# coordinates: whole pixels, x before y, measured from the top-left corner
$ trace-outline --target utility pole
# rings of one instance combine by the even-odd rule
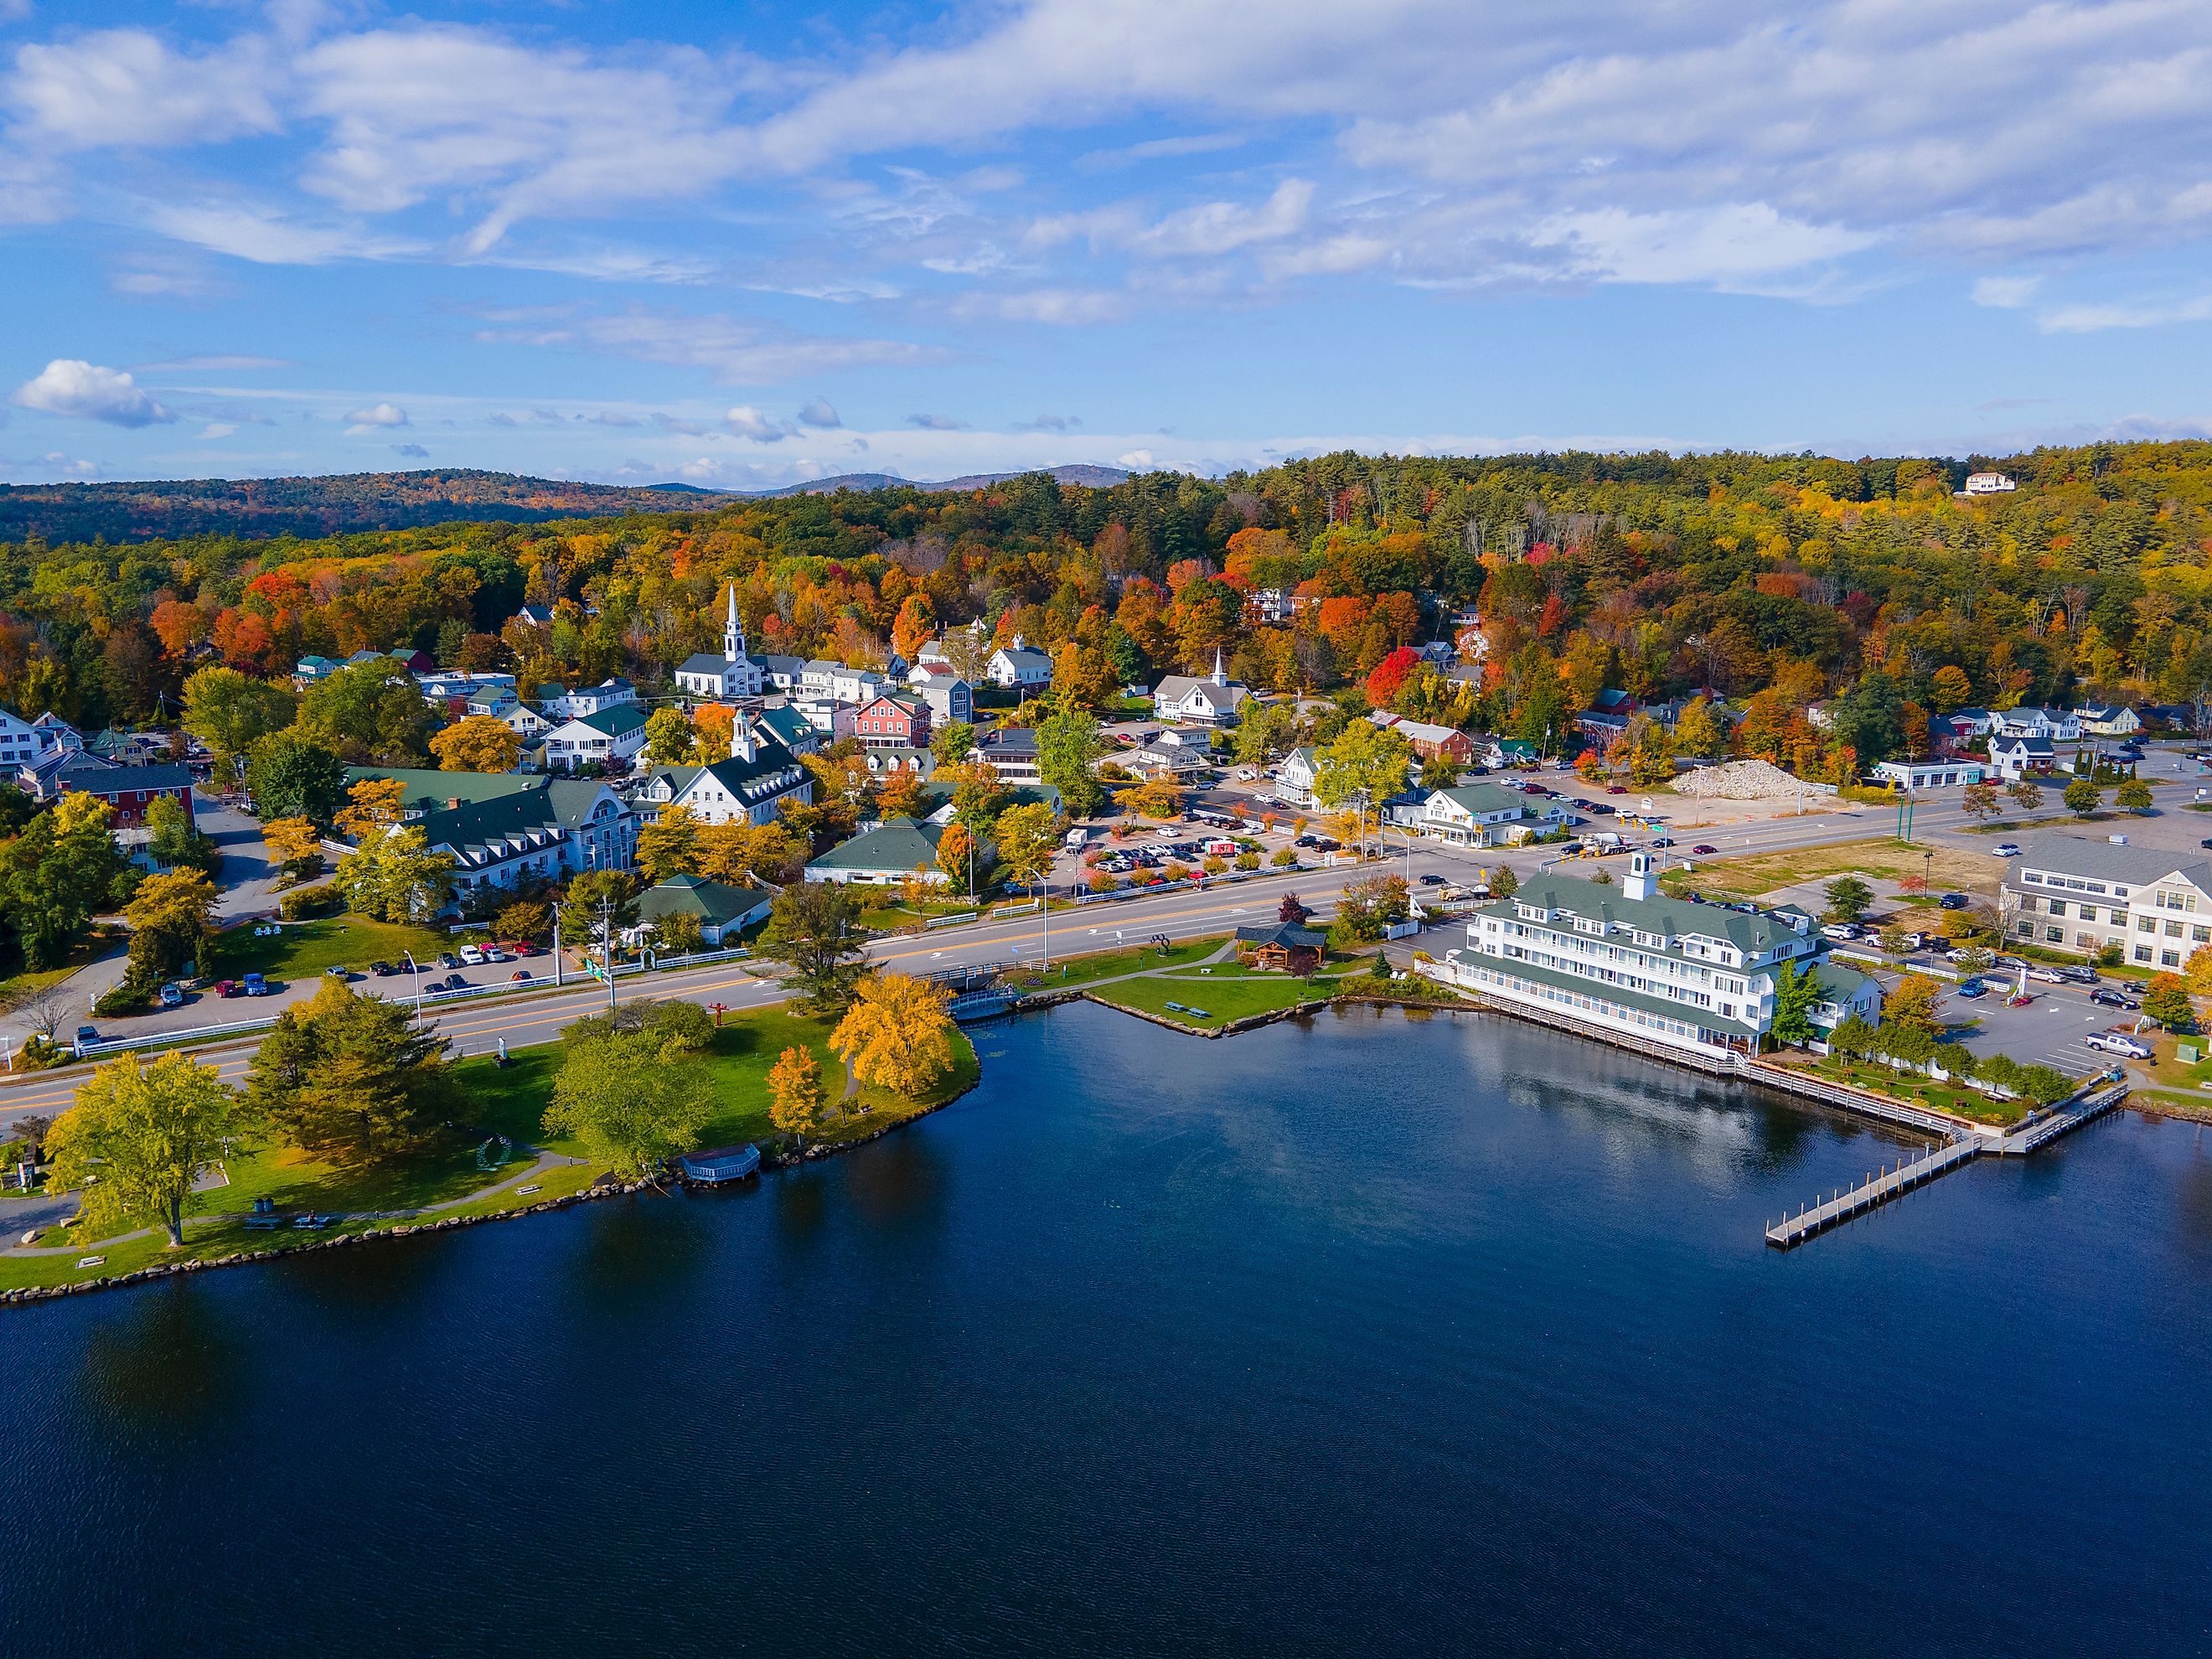
[[[554,926],[552,951],[554,957],[555,975],[556,990],[563,985],[562,971],[563,940],[561,930],[561,920],[562,902],[556,900],[552,906]]]
[[[611,947],[611,921],[614,908],[611,902],[603,901],[599,908],[602,942],[602,967],[606,983],[608,1012],[611,1014],[615,1011],[617,1004],[614,967]]]

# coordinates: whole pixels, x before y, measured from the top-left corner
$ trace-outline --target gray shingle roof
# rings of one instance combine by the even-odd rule
[[[2014,866],[2020,870],[2035,869],[2132,884],[2151,882],[2179,872],[2208,891],[2212,891],[2212,860],[2183,853],[2055,834],[2045,834],[2027,841]]]
[[[809,861],[809,870],[870,872],[904,872],[934,867],[941,827],[908,818],[891,818]]]

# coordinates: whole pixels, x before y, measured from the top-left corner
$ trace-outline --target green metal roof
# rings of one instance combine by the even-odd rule
[[[510,773],[489,774],[419,769],[362,767],[348,767],[343,780],[349,788],[356,782],[374,779],[397,779],[403,786],[403,805],[409,810],[425,811],[444,809],[450,801],[478,802],[543,789],[548,781],[543,775]]]
[[[642,921],[679,914],[690,915],[707,924],[720,926],[750,915],[774,898],[769,890],[733,887],[695,875],[678,873],[657,884],[641,895],[636,906]]]
[[[1531,799],[1519,791],[1498,785],[1478,782],[1431,792],[1446,796],[1471,814],[1479,815],[1510,811],[1517,815],[1528,811]]]
[[[941,829],[936,825],[908,818],[892,818],[809,861],[808,870],[905,872],[921,868],[934,868]]]
[[[587,714],[576,717],[576,722],[611,738],[620,738],[641,728],[646,724],[647,715],[634,703],[617,703]]]
[[[1569,913],[1672,939],[1693,935],[1725,940],[1747,955],[1763,955],[1784,941],[1802,937],[1770,913],[1746,913],[1661,895],[1641,900],[1627,898],[1619,888],[1559,876],[1539,876],[1524,883],[1512,899],[1483,908],[1486,914],[1511,918],[1521,905]]]

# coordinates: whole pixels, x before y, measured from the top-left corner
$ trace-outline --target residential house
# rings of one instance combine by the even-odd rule
[[[421,830],[428,848],[453,859],[457,903],[481,890],[514,890],[598,869],[626,870],[634,866],[638,815],[605,782],[534,776],[513,779],[523,787],[503,791],[453,784],[457,793],[445,803],[410,814],[404,822]],[[452,780],[481,775],[434,774]]]
[[[881,694],[860,705],[854,715],[854,732],[864,747],[926,748],[929,743],[933,714],[927,704],[917,698]]]
[[[785,801],[804,805],[811,800],[811,775],[782,744],[761,735],[755,725],[741,720],[733,724],[730,757],[707,766],[657,767],[639,796],[640,802],[657,806],[681,804],[701,823],[715,824],[738,821],[764,825],[775,821]]]
[[[925,747],[896,746],[869,746],[864,750],[861,758],[871,774],[885,779],[900,771],[912,771],[920,781],[926,782],[935,774],[936,758],[933,750]]]
[[[1618,887],[1553,875],[1531,876],[1512,897],[1479,908],[1468,926],[1466,945],[1449,951],[1434,975],[1538,1014],[1565,1017],[1614,1033],[1710,1057],[1758,1047],[1772,1027],[1776,979],[1785,965],[1815,966],[1819,945],[1810,928],[1768,912],[1747,912],[1659,896],[1654,854],[1642,849],[1630,854],[1628,871]],[[1838,984],[1834,992],[1856,1010],[1880,1006],[1862,987],[1847,992]]]
[[[1979,708],[1962,708],[1946,716],[1939,717],[1948,726],[1955,741],[1970,742],[1988,737],[1995,729],[1998,717],[1992,711]]]
[[[1425,761],[1443,759],[1462,767],[1476,763],[1475,744],[1467,733],[1451,726],[1403,718],[1384,710],[1376,710],[1369,716],[1375,724],[1400,734],[1416,755]]]
[[[2006,737],[2035,737],[2045,738],[2056,744],[2078,742],[2082,735],[2082,723],[2071,711],[2034,706],[2025,706],[1998,713],[1994,718],[1993,735]]]
[[[948,665],[939,662],[918,663],[908,677],[910,689],[925,702],[931,712],[933,722],[938,725],[973,721],[974,716],[973,690],[969,684]]]
[[[1992,736],[1988,744],[1990,762],[1998,776],[2009,782],[2032,775],[2047,775],[2056,768],[2056,752],[2048,737],[2031,736]]]
[[[1041,690],[1049,685],[1053,673],[1052,659],[1047,653],[1028,647],[1022,635],[1017,634],[1010,645],[994,651],[986,666],[986,676],[997,686],[1024,692]]]
[[[2074,709],[2072,713],[2084,732],[2100,738],[2125,738],[2142,732],[2143,723],[2134,709],[2127,705],[2091,705]]]
[[[535,744],[550,727],[550,723],[532,708],[520,701],[509,689],[491,688],[471,696],[463,706],[466,717],[497,719],[514,731],[526,746]]]
[[[1976,496],[2009,493],[2017,489],[2017,483],[2008,474],[1992,471],[1978,471],[1969,474],[1966,481],[1964,494],[1971,496]]]
[[[546,766],[573,770],[583,763],[625,764],[644,750],[647,720],[643,710],[633,702],[611,703],[594,711],[564,720],[544,733],[544,744]]]
[[[311,654],[298,660],[293,672],[292,679],[295,689],[303,691],[348,665],[325,656]]]
[[[526,605],[519,608],[514,619],[533,628],[550,629],[555,619],[550,606]]]
[[[568,720],[594,714],[618,706],[635,706],[637,702],[635,687],[625,678],[615,676],[596,686],[568,691],[544,703],[544,711],[548,718],[556,721]]]
[[[2088,957],[2118,946],[2130,964],[2152,969],[2181,969],[2197,950],[2212,943],[2212,859],[2061,834],[2032,837],[2005,869],[2000,902],[2002,927],[2006,938]]]
[[[1879,981],[1824,957],[1814,969],[1819,983],[1818,1000],[1809,1007],[1808,1018],[1825,1032],[1831,1032],[1845,1019],[1856,1017],[1870,1025],[1880,1021],[1883,994]]]
[[[868,884],[896,884],[918,874],[929,884],[945,884],[951,878],[936,866],[937,854],[944,827],[932,822],[893,817],[808,862],[805,877],[809,882]]]
[[[763,670],[747,656],[744,634],[733,584],[729,586],[721,652],[695,653],[678,667],[675,676],[678,684],[690,696],[721,700],[757,697],[763,692]]]
[[[766,654],[757,659],[765,685],[776,690],[789,693],[799,686],[805,665],[805,659],[786,654]]]
[[[735,887],[686,872],[668,877],[646,890],[636,900],[639,924],[630,934],[640,935],[669,916],[689,916],[697,921],[703,943],[714,948],[735,940],[743,929],[768,917],[775,895],[771,890]]]
[[[52,728],[26,720],[6,709],[0,709],[0,772],[12,773],[36,760],[40,755],[65,753],[62,738]]]
[[[1918,761],[1893,760],[1878,763],[1872,769],[1872,775],[1881,782],[1913,793],[1936,788],[1972,785],[1984,781],[1990,769],[1977,761],[1930,758]]]
[[[1018,783],[1042,782],[1036,734],[1033,728],[1000,726],[981,733],[970,750],[968,759],[988,762],[1002,781]]]
[[[761,709],[751,717],[756,737],[764,743],[780,744],[796,757],[817,752],[822,746],[823,732],[794,708],[786,706]]]
[[[1518,844],[1533,834],[1548,833],[1565,826],[1567,810],[1554,799],[1529,795],[1504,786],[1479,782],[1427,792],[1419,806],[1418,823],[1424,836],[1455,845],[1480,848]]]
[[[85,754],[123,766],[144,766],[167,762],[173,752],[171,739],[167,734],[151,732],[124,732],[111,727],[103,730],[86,744]]]
[[[1146,743],[1121,757],[1124,766],[1141,777],[1176,776],[1206,769],[1214,763],[1209,732],[1170,729],[1153,734]]]
[[[195,817],[194,787],[189,768],[181,763],[121,766],[92,757],[82,757],[58,769],[54,781],[54,793],[84,793],[106,801],[111,808],[111,827],[120,831],[143,827],[148,808],[155,799],[166,797],[177,799],[183,806],[189,823]]]
[[[1302,806],[1314,804],[1314,788],[1317,775],[1317,752],[1311,745],[1295,749],[1279,763],[1274,771],[1279,793],[1290,804]]]

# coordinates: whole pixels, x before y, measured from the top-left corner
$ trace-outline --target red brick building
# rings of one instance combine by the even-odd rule
[[[77,763],[64,769],[58,779],[58,793],[82,793],[106,801],[112,809],[111,829],[120,830],[137,828],[144,823],[148,806],[159,796],[176,797],[184,806],[188,822],[196,823],[192,782],[188,768],[180,764],[114,767]]]

